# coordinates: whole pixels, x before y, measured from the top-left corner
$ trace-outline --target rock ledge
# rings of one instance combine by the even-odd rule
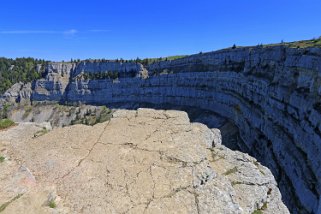
[[[273,176],[270,171],[248,155],[230,150],[220,144],[221,138],[219,131],[209,129],[205,125],[197,123],[190,123],[187,113],[179,111],[169,111],[146,109],[138,109],[137,111],[117,110],[110,121],[92,126],[76,125],[68,127],[55,129],[41,136],[35,138],[33,133],[44,128],[31,123],[23,124],[0,133],[0,150],[5,159],[0,165],[0,179],[6,185],[0,191],[0,206],[9,202],[2,213],[170,213],[174,212],[179,213],[251,213],[258,209],[264,213],[289,213],[281,200],[281,196]]]

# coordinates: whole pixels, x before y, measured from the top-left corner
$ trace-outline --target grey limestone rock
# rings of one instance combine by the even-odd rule
[[[34,137],[33,133],[42,129],[44,124],[30,123],[22,123],[10,129],[0,132],[0,155],[5,156],[5,161],[0,164],[0,178],[5,188],[0,188],[0,204],[11,201],[2,211],[6,213],[111,213],[180,213],[205,214],[209,213],[226,214],[250,214],[254,212],[285,214],[289,213],[283,202],[272,173],[248,155],[230,150],[221,145],[213,147],[207,143],[213,141],[213,132],[204,125],[197,123],[191,123],[185,112],[169,110],[137,109],[139,110],[117,110],[110,121],[91,126],[77,125],[54,129],[40,136]],[[19,162],[23,163],[24,167],[19,167]],[[50,202],[54,203],[55,207],[50,207]]]
[[[180,106],[189,106],[212,111],[231,121],[239,128],[241,137],[244,143],[238,146],[242,151],[250,153],[271,169],[277,180],[287,205],[293,213],[317,213],[320,206],[321,184],[321,99],[320,91],[321,79],[321,48],[291,48],[283,46],[259,46],[243,48],[229,49],[195,55],[171,61],[158,62],[145,67],[137,63],[95,62],[82,62],[78,64],[58,64],[49,65],[47,78],[34,82],[31,101],[43,101],[50,100],[74,103],[97,104],[132,103],[168,104]],[[109,78],[99,79],[91,79],[75,78],[82,73],[95,73],[110,71],[120,72],[117,81]],[[141,73],[149,73],[143,79]]]
[[[26,104],[30,103],[31,93],[32,95],[32,90],[31,83],[23,84],[25,83],[20,82],[15,84],[2,95],[2,99],[6,102],[13,103],[17,103]]]

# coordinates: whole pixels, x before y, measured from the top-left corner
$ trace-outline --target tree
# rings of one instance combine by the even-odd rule
[[[138,56],[135,61],[136,63],[140,63],[141,61],[141,60]]]
[[[43,72],[44,74],[45,71],[45,66],[48,62],[44,60],[35,59],[31,58],[16,58],[15,60],[11,59],[4,58],[0,58],[0,94],[4,93],[4,92],[14,84],[18,82],[24,82],[24,83],[33,81],[34,80],[41,78]],[[36,68],[40,65],[41,69],[39,70]]]

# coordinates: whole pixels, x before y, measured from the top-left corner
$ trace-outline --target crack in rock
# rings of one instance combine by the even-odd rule
[[[78,161],[77,165],[70,170],[70,171],[65,174],[60,178],[61,180],[61,181],[72,173],[76,168],[80,166],[83,161],[90,155],[94,148],[99,142],[100,144],[100,140],[103,134],[107,128],[110,123],[110,119],[105,126],[103,130],[98,137],[96,141],[90,149],[89,149],[87,154],[82,158]]]

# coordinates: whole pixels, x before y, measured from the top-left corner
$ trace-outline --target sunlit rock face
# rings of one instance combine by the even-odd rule
[[[70,76],[75,67],[75,64],[71,63],[54,63],[47,65],[45,69],[46,74],[44,79],[41,79],[33,83],[33,89],[35,93],[32,94],[32,100],[36,100],[57,101],[55,102],[60,101],[69,82]]]
[[[225,214],[235,214],[268,213],[289,214],[288,210],[281,200],[281,195],[271,171],[248,155],[237,151],[233,151],[220,144],[220,133],[216,130],[212,130],[203,124],[190,122],[186,112],[170,110],[137,109],[139,110],[117,110],[109,121],[92,126],[76,125],[50,130],[50,123],[22,123],[10,129],[0,132],[0,154],[3,158],[0,164],[0,178],[4,188],[0,188],[0,202],[3,213],[51,214],[56,213],[127,213],[138,214],[179,213],[202,214],[212,213]]]
[[[145,67],[140,64],[134,63],[99,62],[82,62],[77,64],[55,63],[56,69],[48,69],[47,78],[34,82],[31,100],[36,101],[56,100],[60,102],[93,104],[136,103],[166,104],[196,107],[215,112],[222,116],[231,120],[239,128],[243,143],[237,145],[239,149],[256,157],[273,171],[287,205],[293,213],[320,213],[321,175],[321,50],[317,48],[309,48],[301,49],[279,46],[261,47],[256,47],[229,49],[202,54],[194,55],[180,59],[155,63]]]

